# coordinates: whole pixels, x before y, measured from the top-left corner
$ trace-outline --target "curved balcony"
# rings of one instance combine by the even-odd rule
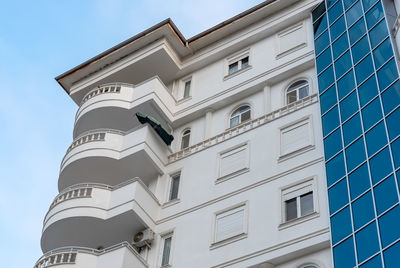
[[[65,190],[56,197],[44,219],[43,230],[41,240],[41,247],[44,252],[60,247],[71,246],[77,246],[95,248],[104,248],[125,241],[131,241],[133,235],[142,230],[148,228],[154,229],[160,205],[157,199],[149,190],[140,179],[132,179],[122,184],[113,187],[100,184],[84,184],[76,185]]]
[[[147,268],[149,264],[126,242],[124,242],[102,250],[97,250],[89,248],[77,247],[69,247],[61,248],[45,253],[36,263],[34,268],[44,268],[53,266],[57,266],[59,268],[101,268],[105,267],[122,268]]]
[[[173,113],[170,109],[175,106],[175,100],[168,90],[158,77],[154,77],[140,84],[136,85],[121,83],[106,84],[92,90],[86,94],[82,100],[76,115],[74,130],[74,138],[85,132],[101,128],[107,128],[125,131],[136,127],[140,124],[135,117],[135,113],[139,111],[155,118],[166,128],[171,121]]]
[[[129,132],[123,132],[111,130],[100,130],[86,134],[78,138],[72,143],[63,159],[61,164],[59,181],[58,182],[60,191],[72,185],[83,183],[101,183],[109,185],[116,185],[134,177],[140,177],[146,185],[147,185],[159,175],[164,173],[164,167],[167,162],[167,155],[171,153],[171,150],[155,132],[152,128],[147,125],[142,125],[138,128],[134,129]]]

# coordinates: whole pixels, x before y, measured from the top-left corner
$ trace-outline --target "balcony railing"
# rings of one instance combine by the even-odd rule
[[[198,152],[220,143],[256,128],[296,111],[302,108],[310,105],[318,101],[318,94],[314,94],[292,103],[279,109],[252,120],[247,121],[239,125],[229,129],[219,134],[201,142],[179,151],[172,154],[168,156],[168,162],[171,163]]]
[[[108,83],[110,84],[105,84],[98,87],[90,91],[85,95],[80,104],[80,106],[90,99],[98,95],[109,93],[120,93],[121,91],[121,86],[123,85],[128,86],[132,86],[124,83]]]

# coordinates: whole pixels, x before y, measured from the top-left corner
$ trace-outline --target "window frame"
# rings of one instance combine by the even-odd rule
[[[236,127],[239,125],[240,125],[245,122],[250,121],[252,118],[252,109],[251,105],[250,105],[246,103],[239,105],[230,113],[228,123],[229,126],[228,129]],[[237,117],[235,116],[239,116],[239,123],[238,123],[234,125],[231,124],[232,118]],[[245,112],[249,112],[249,119],[242,121],[242,118],[241,118],[244,113],[247,113]],[[242,112],[241,111],[238,115],[232,116],[236,113],[235,112],[244,107],[249,107],[247,108],[249,109]]]
[[[311,95],[311,84],[308,79],[303,78],[299,78],[289,84],[285,91],[285,105],[289,105],[300,100],[305,98]],[[308,87],[307,91],[307,95],[302,98],[300,98],[299,94],[299,90],[305,87]],[[288,94],[291,92],[295,92],[294,91],[296,92],[296,100],[294,101],[289,102],[288,98]],[[293,87],[293,85],[299,82],[301,82],[303,81],[307,83],[304,85],[300,85]],[[293,88],[293,89],[290,88],[294,87]]]
[[[247,48],[247,49],[240,51],[229,57],[225,60],[225,75],[224,79],[226,79],[242,72],[251,68],[251,61],[250,48]],[[237,69],[234,71],[230,71],[230,66],[236,63],[237,63]],[[243,64],[243,60],[245,59],[247,58],[246,64]]]
[[[168,267],[172,266],[172,260],[174,245],[174,230],[170,230],[172,231],[163,232],[165,233],[160,234],[161,241],[160,245],[159,262],[159,267]],[[168,263],[164,264],[163,264],[165,241],[170,238],[171,238],[171,241],[169,254],[168,259]]]
[[[244,142],[236,145],[219,152],[217,155],[217,178],[215,182],[217,184],[219,183],[240,175],[250,170],[250,141],[246,141]],[[245,151],[246,157],[244,165],[244,167],[236,170],[227,174],[223,175],[221,173],[222,162],[223,158],[228,157],[233,154],[240,152],[241,151]]]
[[[171,202],[175,202],[180,200],[180,196],[181,180],[181,170],[170,175],[169,176],[169,184],[167,198],[167,203]],[[179,181],[178,183],[178,187],[177,191],[176,196],[175,198],[171,199],[172,194],[173,186],[174,181],[177,177]]]
[[[181,132],[182,134],[181,133],[180,145],[180,150],[184,150],[190,147],[191,128],[186,128]],[[184,147],[184,138],[185,138],[188,137],[187,146]],[[187,132],[189,133],[186,133]]]

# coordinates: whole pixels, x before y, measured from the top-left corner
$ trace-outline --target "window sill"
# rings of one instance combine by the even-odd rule
[[[176,102],[177,105],[179,105],[188,101],[192,99],[192,96],[187,96],[189,97],[183,98],[181,99]]]
[[[246,66],[246,67],[232,73],[225,76],[224,75],[223,81],[225,81],[229,79],[246,71],[252,69],[252,67],[253,66],[250,65]]]
[[[242,233],[235,236],[228,238],[225,239],[217,242],[212,243],[210,246],[210,250],[212,250],[229,244],[243,239],[247,238],[247,233]]]
[[[278,230],[282,230],[288,228],[302,223],[316,218],[320,216],[321,215],[317,212],[315,211],[307,215],[287,221],[282,223],[278,226]]]
[[[249,171],[250,170],[247,166],[246,168],[241,169],[232,173],[226,175],[222,177],[218,177],[215,181],[215,184],[218,184],[225,181],[233,178],[240,175],[245,173]]]
[[[180,203],[181,200],[178,198],[170,201],[165,202],[162,206],[162,208],[166,208],[174,205]]]
[[[278,164],[279,163],[292,158],[309,151],[315,149],[315,145],[311,144],[305,146],[293,151],[279,156],[278,160]]]

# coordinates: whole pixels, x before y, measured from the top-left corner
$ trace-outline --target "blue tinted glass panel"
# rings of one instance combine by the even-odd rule
[[[318,80],[319,88],[320,92],[322,92],[326,89],[334,82],[334,77],[333,68],[332,66],[319,75]]]
[[[332,238],[333,244],[335,244],[344,238],[352,232],[350,213],[349,207],[347,207],[342,210],[333,216],[331,218],[332,234]]]
[[[385,211],[399,201],[398,199],[397,192],[397,187],[395,181],[394,176],[392,175],[376,186],[374,188],[375,202],[378,215],[379,215]]]
[[[339,120],[338,109],[336,105],[335,107],[325,114],[322,118],[323,132],[325,137],[328,133],[329,133],[339,125]]]
[[[346,29],[345,20],[344,22],[344,17],[342,17],[337,21],[330,27],[331,39],[333,41],[343,33]]]
[[[377,152],[380,149],[384,147],[387,143],[386,133],[385,128],[383,121],[381,122],[366,133],[366,140],[368,155],[370,156]]]
[[[362,193],[366,191],[370,187],[370,183],[368,169],[367,164],[364,164],[358,168],[353,172],[349,175],[349,182],[351,198],[353,199],[357,197]]]
[[[390,112],[400,104],[400,83],[398,80],[397,82],[390,86],[387,90],[382,93],[382,101],[385,113],[386,115]]]
[[[331,24],[339,17],[343,14],[343,10],[342,3],[343,2],[339,1],[331,7],[328,11],[329,23]]]
[[[392,168],[391,161],[388,148],[386,148],[380,152],[376,155],[370,160],[370,168],[371,172],[372,180],[374,184],[381,180],[391,172],[392,172]]]
[[[355,201],[354,201],[352,205],[353,215],[353,219],[355,230],[358,229],[364,225],[375,217],[373,202],[372,195],[370,191],[365,194]]]
[[[373,4],[377,2],[377,0],[362,0],[363,6],[364,6],[364,10],[368,10]]]
[[[353,3],[357,1],[358,0],[343,0],[345,10],[346,9],[348,9]]]
[[[391,146],[392,150],[393,158],[395,166],[395,168],[396,168],[400,167],[400,139],[396,139],[396,140],[392,142]]]
[[[334,4],[338,1],[336,0],[327,0],[325,1],[328,9]]]
[[[355,142],[346,149],[346,160],[348,172],[349,172],[355,168],[356,166],[360,164],[366,159],[365,154],[364,142],[362,137]]]
[[[359,84],[363,81],[370,75],[374,72],[371,56],[369,55],[363,59],[359,64],[355,66],[355,70],[357,81],[358,85]]]
[[[390,140],[392,140],[397,137],[400,133],[400,110],[398,107],[396,110],[387,117],[387,126],[389,134]]]
[[[324,15],[314,23],[313,27],[314,31],[314,36],[316,36],[320,35],[323,31],[327,29],[327,18],[326,14]]]
[[[366,33],[366,30],[363,18],[362,18],[354,24],[349,30],[349,35],[350,43],[353,44],[362,36]]]
[[[328,47],[330,42],[329,39],[329,35],[328,31],[325,31],[320,37],[315,40],[315,54],[317,55],[321,52],[327,47]]]
[[[394,58],[391,60],[382,67],[377,73],[380,90],[384,90],[390,84],[399,77],[398,76],[398,75]]]
[[[359,2],[358,2],[353,6],[346,12],[347,22],[347,23],[349,26],[353,24],[357,19],[361,17],[362,13],[361,3]]]
[[[396,206],[388,212],[383,215],[379,218],[379,225],[382,245],[385,247],[396,240],[400,237],[400,230],[399,226],[400,218],[400,207]],[[400,255],[398,251],[397,253],[399,255]]]
[[[352,142],[354,140],[359,137],[362,133],[361,123],[359,114],[357,114],[353,117],[343,125],[343,130],[344,142],[345,146],[346,146]]]
[[[332,49],[334,58],[335,60],[349,47],[347,33],[345,33],[337,39],[332,45]]]
[[[339,268],[351,268],[355,265],[355,261],[354,246],[353,237],[350,237],[344,241],[333,248],[333,250],[334,266]]]
[[[380,2],[378,2],[375,6],[366,13],[366,20],[368,29],[371,29],[384,15],[382,6]]]
[[[345,167],[344,162],[343,153],[340,153],[340,154],[336,156],[328,162],[326,163],[326,167],[327,179],[328,187],[334,183],[345,175]]]
[[[370,52],[368,40],[366,35],[352,47],[352,52],[354,63],[356,63],[367,54]]]
[[[325,5],[322,1],[322,3],[318,5],[319,6],[312,11],[312,17],[314,23],[316,19],[320,18],[321,15],[325,12],[326,8],[325,9]]]
[[[325,139],[324,143],[325,159],[329,159],[338,152],[342,149],[342,142],[340,128],[339,128],[327,137]]]
[[[326,49],[325,51],[318,56],[316,60],[317,68],[317,73],[319,73],[323,70],[328,66],[331,64],[332,60],[332,56],[330,50],[331,49]]]
[[[335,68],[336,76],[337,78],[341,77],[344,73],[350,69],[352,65],[350,54],[350,52],[348,51],[335,62]]]
[[[341,114],[342,122],[346,120],[355,113],[358,109],[358,103],[356,91],[353,91],[353,92],[340,102],[340,110]]]
[[[378,88],[376,82],[375,75],[371,77],[361,85],[360,85],[358,89],[360,101],[360,105],[363,106],[376,96],[378,93]]]
[[[388,34],[386,23],[386,22],[387,21],[383,20],[375,26],[370,32],[369,34],[372,48],[375,48],[381,41],[385,39]]]
[[[376,68],[378,68],[382,66],[389,58],[393,56],[393,54],[392,47],[390,42],[390,38],[388,38],[376,48],[373,53],[374,57],[375,64]]]
[[[321,111],[322,115],[324,113],[330,108],[337,103],[336,89],[335,85],[333,85],[320,96]]]
[[[379,98],[376,98],[375,100],[370,103],[363,109],[362,110],[363,119],[364,127],[365,130],[369,129],[372,125],[379,121],[382,117],[382,115],[380,103]]]
[[[349,202],[348,198],[347,181],[345,177],[344,179],[343,179],[328,190],[329,199],[330,213],[331,214],[335,213],[338,210],[344,206]]]
[[[350,72],[343,76],[337,83],[339,99],[341,99],[352,90],[355,86],[353,71],[350,71]]]
[[[364,261],[375,253],[379,251],[379,244],[377,232],[376,222],[374,221],[368,225],[358,232],[355,234],[356,241],[358,260],[360,262]]]
[[[375,268],[382,267],[382,264],[381,257],[382,256],[378,255],[376,256],[370,260],[367,261],[367,262],[360,266],[360,268]]]
[[[398,266],[400,262],[400,253],[399,255],[400,249],[400,242],[397,242],[386,250],[384,252],[384,257],[385,267],[388,268],[398,268]]]

